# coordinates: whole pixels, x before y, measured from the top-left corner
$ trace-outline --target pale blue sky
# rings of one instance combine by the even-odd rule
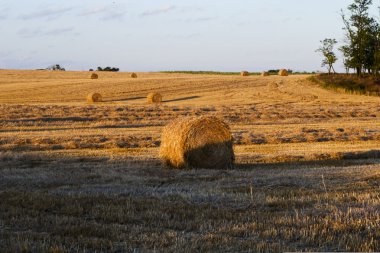
[[[353,0],[321,0],[317,1],[291,0],[169,0],[80,0],[51,1],[33,0],[0,0],[0,68],[32,69],[43,68],[56,63],[60,64],[70,70],[86,70],[100,66],[120,67],[122,71],[196,70],[237,71],[243,70],[256,71],[278,68],[286,68],[311,71],[320,69],[320,56],[315,52],[320,40],[331,37],[343,42],[342,22],[340,16],[340,9],[345,9]],[[342,69],[341,61],[336,64],[336,69]],[[374,8],[379,5],[379,1],[374,1]]]

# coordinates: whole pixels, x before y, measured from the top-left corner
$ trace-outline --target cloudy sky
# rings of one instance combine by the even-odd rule
[[[322,39],[331,37],[343,42],[342,22],[340,16],[340,9],[345,9],[353,0],[233,0],[97,0],[66,1],[18,0],[0,0],[0,68],[25,69],[43,68],[57,63],[69,70],[86,70],[100,66],[118,67],[124,71],[195,70],[238,71],[245,69],[251,71],[258,71],[275,68],[286,68],[311,71],[321,69],[320,64],[321,58],[315,51]],[[336,68],[341,69],[342,63],[338,62]]]

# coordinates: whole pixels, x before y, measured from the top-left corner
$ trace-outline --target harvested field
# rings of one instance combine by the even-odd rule
[[[380,97],[352,95],[323,89],[304,76],[233,76],[151,73],[137,73],[138,78],[130,78],[130,74],[106,72],[95,82],[89,78],[89,72],[22,71],[0,70],[0,244],[12,251],[69,251],[74,248],[83,251],[157,251],[161,252],[228,251],[253,251],[272,252],[309,250],[316,251],[379,251],[380,247],[378,228],[380,224],[379,198],[380,146]],[[158,157],[162,127],[179,116],[216,116],[230,125],[233,136],[236,161],[235,168],[230,170],[170,170],[162,167]],[[89,105],[85,99],[87,94],[95,90],[103,95],[103,103]],[[165,94],[161,104],[146,104],[146,94],[151,92]]]

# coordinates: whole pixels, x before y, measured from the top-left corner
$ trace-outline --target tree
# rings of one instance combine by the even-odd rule
[[[343,45],[345,46],[342,46],[338,49],[342,52],[343,56],[343,61],[346,71],[347,74],[349,74],[350,69],[355,68],[355,66],[351,57],[352,53],[349,46],[347,45]]]
[[[46,68],[47,70],[60,71],[65,71],[65,68],[61,67],[59,64],[55,64],[55,65],[50,66]]]
[[[348,53],[350,65],[355,68],[358,76],[362,76],[363,69],[368,68],[366,61],[370,60],[366,54],[366,50],[368,50],[368,46],[369,40],[371,36],[371,31],[370,27],[373,22],[373,19],[369,17],[368,10],[371,4],[372,4],[372,0],[353,0],[355,2],[348,6],[348,9],[351,15],[347,18],[342,9],[341,17],[344,23],[344,30],[346,31],[347,45],[348,48],[345,48],[345,52]]]
[[[373,74],[377,76],[380,69],[380,24],[377,23],[375,19],[372,18],[370,24],[368,36],[366,41],[365,60],[365,68],[369,71],[367,72]]]
[[[333,50],[334,50],[334,47],[337,43],[336,39],[329,39],[327,38],[322,41],[319,42],[321,42],[321,46],[316,50],[316,52],[320,52],[323,56],[324,57],[322,61],[322,67],[327,66],[328,72],[330,75],[331,73],[331,69],[335,74],[335,70],[333,66],[333,65],[337,60],[337,58]]]
[[[97,70],[100,71],[109,71],[118,72],[119,70],[119,68],[114,67],[110,67],[108,66],[104,68],[100,67],[97,67]]]

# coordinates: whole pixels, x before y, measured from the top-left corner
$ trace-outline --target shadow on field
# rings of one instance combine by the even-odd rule
[[[148,168],[158,170],[160,172],[170,171],[175,172],[181,172],[194,170],[227,171],[280,169],[321,168],[347,167],[351,166],[372,165],[380,165],[380,150],[373,150],[361,152],[349,152],[342,154],[341,158],[331,159],[311,160],[293,161],[289,160],[281,161],[256,161],[253,159],[246,160],[238,157],[236,163],[229,169],[209,169],[193,167],[189,167],[181,169],[175,169],[169,166],[156,156],[150,157],[142,157],[131,153],[113,154],[112,156],[104,155],[96,157],[92,157],[81,154],[81,148],[77,149],[77,156],[69,152],[68,155],[59,155],[53,156],[52,153],[48,154],[44,152],[29,153],[25,151],[39,151],[38,149],[33,150],[27,145],[24,150],[20,146],[20,150],[25,152],[13,152],[16,150],[6,150],[0,147],[0,168],[4,166],[4,162],[10,166],[17,166],[20,161],[22,166],[27,165],[31,167],[37,165],[51,162],[76,163],[83,164],[83,162],[120,163],[127,167],[132,164],[135,168]],[[65,148],[61,148],[57,154],[63,154]],[[126,155],[128,155],[128,159],[126,161]],[[135,150],[138,151],[140,147]],[[133,148],[128,150],[133,150]]]
[[[23,132],[36,132],[57,131],[69,131],[78,130],[99,129],[123,129],[138,128],[151,127],[160,126],[164,126],[162,125],[164,124],[160,123],[153,124],[155,123],[151,124],[138,124],[118,125],[108,125],[92,126],[84,127],[64,128],[47,128],[29,129],[17,130],[19,129],[4,130],[0,129],[0,133]]]
[[[365,151],[344,152],[317,154],[313,154],[306,156],[281,156],[275,157],[268,159],[263,159],[259,155],[255,157],[240,157],[235,164],[235,169],[243,169],[259,167],[270,167],[285,166],[292,167],[296,168],[300,166],[320,166],[337,167],[368,164],[380,164],[380,150],[369,150]]]
[[[119,102],[130,101],[135,100],[144,99],[147,97],[139,96],[137,97],[133,97],[124,99],[120,99],[106,100],[103,102]]]
[[[35,122],[55,122],[64,121],[81,122],[94,121],[98,119],[91,117],[35,117],[37,118],[22,119],[18,119],[2,120],[3,122],[12,123]]]
[[[342,160],[346,160],[365,159],[380,159],[380,150],[370,150],[366,151],[350,152],[344,152],[341,154],[341,158]]]
[[[345,167],[359,165],[373,165],[380,164],[380,159],[367,159],[361,159],[339,160],[331,160],[297,161],[282,162],[264,163],[236,163],[234,166],[234,170],[239,170],[266,169],[297,169],[301,168],[332,167]]]
[[[165,102],[172,102],[181,101],[190,100],[198,98],[200,98],[200,96],[191,96],[187,97],[180,98],[168,100],[162,101]]]
[[[353,166],[372,165],[376,165],[380,164],[380,150],[369,150],[371,151],[357,152],[345,152],[341,154],[338,158],[330,158],[315,160],[286,160],[280,161],[276,160],[270,161],[264,161],[252,159],[247,160],[243,158],[239,157],[232,167],[228,169],[210,169],[193,166],[187,167],[180,169],[175,169],[169,165],[162,163],[160,168],[164,169],[177,171],[196,170],[225,171],[254,170],[264,170],[273,169],[277,170],[289,169],[312,168],[324,168],[347,167]]]

